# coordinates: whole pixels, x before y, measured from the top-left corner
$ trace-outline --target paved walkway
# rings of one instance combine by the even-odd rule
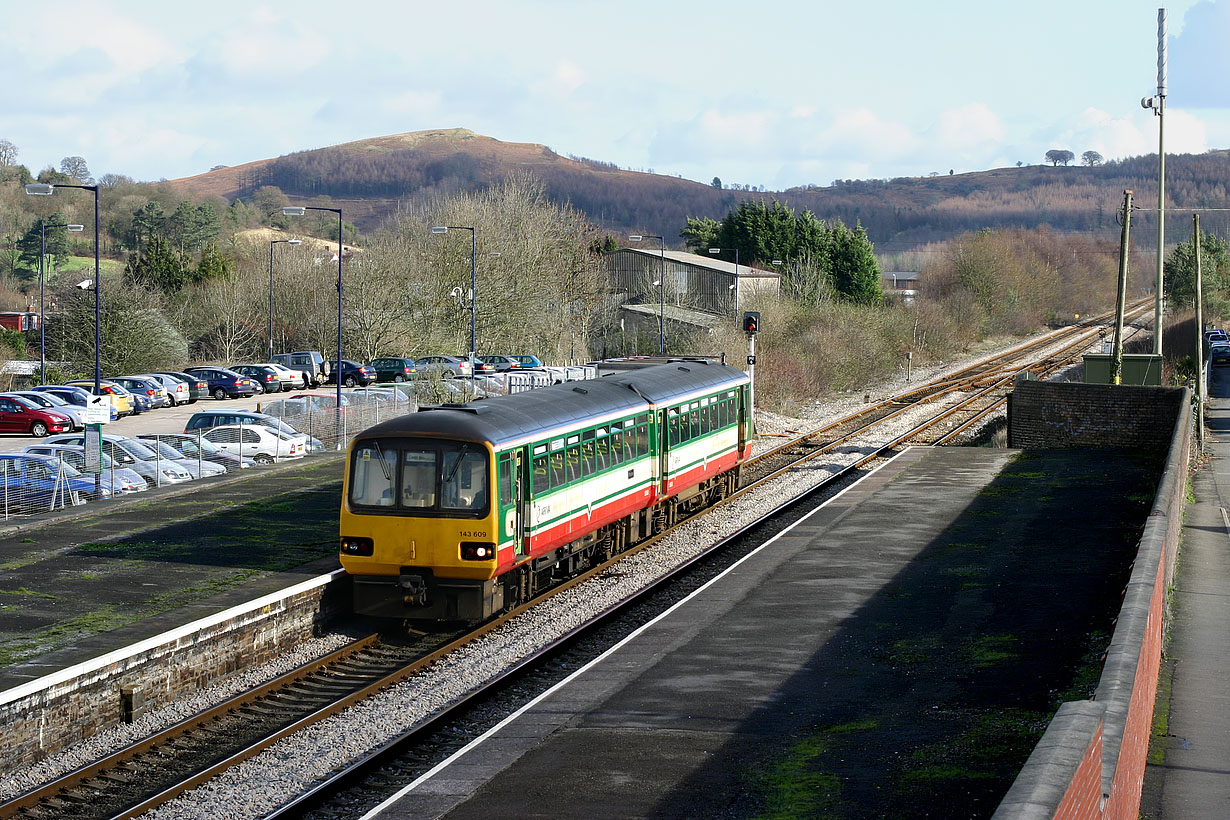
[[[1173,618],[1159,693],[1159,716],[1169,709],[1167,730],[1162,734],[1156,721],[1142,804],[1142,817],[1158,820],[1223,820],[1230,812],[1230,374],[1218,369],[1215,373],[1206,420],[1206,454],[1211,458],[1191,481],[1196,503],[1190,506],[1185,517],[1179,563],[1172,594]]]

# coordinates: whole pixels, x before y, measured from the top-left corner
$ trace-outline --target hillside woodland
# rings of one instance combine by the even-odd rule
[[[1124,186],[1146,191],[1153,167],[1148,157],[1091,167],[1034,167],[908,180],[846,182],[773,194],[716,187],[557,155],[542,146],[507,144],[459,130],[403,135],[221,169],[186,180],[146,184],[113,174],[100,177],[104,373],[182,366],[186,361],[230,362],[266,357],[270,269],[274,280],[276,348],[332,350],[336,345],[337,215],[282,216],[286,203],[344,207],[344,348],[351,358],[467,351],[471,304],[475,304],[480,351],[533,352],[555,362],[610,353],[654,352],[656,342],[619,333],[619,296],[604,288],[602,256],[625,226],[658,228],[671,245],[740,247],[746,259],[781,256],[785,288],[739,307],[762,310],[759,395],[770,407],[787,408],[826,392],[855,389],[902,368],[908,351],[917,365],[944,360],[985,340],[1025,333],[1112,306],[1120,235],[1115,214]],[[93,230],[67,234],[61,223],[93,224],[91,194],[61,187],[50,197],[26,197],[20,185],[32,176],[10,156],[0,177],[0,310],[37,309],[40,228],[46,224],[49,358],[66,363],[64,376],[93,372],[93,296],[73,285],[93,272]],[[1170,158],[1170,189],[1177,203],[1220,204],[1228,154]],[[720,351],[741,362],[747,341],[732,323],[707,335],[669,338],[670,351]],[[1206,218],[1206,278],[1216,292],[1205,308],[1224,312],[1230,269],[1222,266],[1218,214]],[[910,306],[880,295],[874,251],[886,269],[921,271],[921,291]],[[1130,295],[1147,292],[1152,276],[1152,254],[1135,250],[1130,261]],[[430,233],[439,224],[476,228],[478,291],[471,302],[469,232]],[[89,182],[88,168],[67,158],[63,170],[43,169],[41,180]],[[1179,213],[1168,227],[1172,242],[1190,239],[1190,215]],[[1134,214],[1136,241],[1148,244],[1151,210]],[[23,335],[3,334],[10,356],[22,356]],[[1180,244],[1170,258],[1177,272],[1192,267]],[[1176,305],[1187,294],[1177,273]],[[272,243],[287,238],[303,239],[301,246]],[[854,260],[846,274],[835,263]]]

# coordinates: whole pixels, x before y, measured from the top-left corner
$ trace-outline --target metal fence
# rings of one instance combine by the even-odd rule
[[[76,470],[67,465],[47,459],[30,457],[0,459],[0,501],[3,505],[5,520],[17,515],[27,515],[45,512],[85,503],[81,485],[73,480]]]

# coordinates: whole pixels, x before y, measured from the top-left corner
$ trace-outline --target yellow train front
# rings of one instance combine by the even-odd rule
[[[739,466],[751,451],[747,374],[714,362],[658,366],[594,381],[554,386],[465,405],[447,405],[392,419],[363,432],[351,443],[340,516],[341,564],[352,577],[355,610],[363,615],[424,621],[482,621],[671,524],[679,513],[698,509],[733,490]]]

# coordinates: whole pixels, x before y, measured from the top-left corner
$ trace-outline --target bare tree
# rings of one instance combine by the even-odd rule
[[[6,167],[15,165],[18,154],[18,150],[16,145],[7,139],[0,139],[0,167]]]
[[[92,179],[86,161],[82,156],[70,156],[62,159],[60,165],[60,172],[75,180],[84,184],[92,184]]]

